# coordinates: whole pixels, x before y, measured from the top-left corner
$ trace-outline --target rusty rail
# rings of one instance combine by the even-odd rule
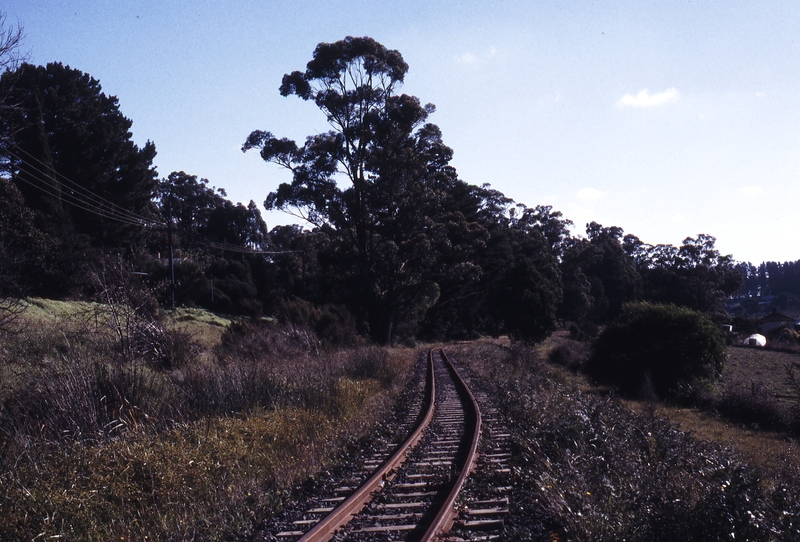
[[[435,402],[435,378],[431,351],[428,355],[428,377],[426,383],[425,413],[420,422],[409,438],[397,448],[395,452],[364,484],[301,538],[298,542],[324,542],[330,540],[337,529],[343,526],[356,514],[370,502],[373,493],[380,487],[387,476],[405,461],[407,451],[417,443],[433,417]]]
[[[466,395],[469,400],[465,401],[473,419],[473,425],[467,430],[472,432],[470,446],[464,465],[454,485],[428,529],[421,539],[421,542],[429,542],[440,534],[448,531],[452,525],[456,512],[454,507],[455,501],[468,475],[474,468],[478,458],[477,450],[479,441],[481,424],[481,413],[475,397],[448,358],[442,349],[441,354],[461,392]]]
[[[428,354],[428,376],[426,382],[426,396],[418,424],[408,439],[398,447],[391,457],[363,484],[348,498],[338,506],[301,538],[299,542],[323,542],[329,540],[373,499],[374,493],[382,487],[385,480],[405,461],[408,451],[418,443],[433,417],[435,405],[435,375],[432,349]],[[480,435],[481,415],[476,399],[442,349],[440,354],[454,382],[464,408],[467,425],[464,439],[469,441],[468,451],[463,458],[461,469],[447,496],[420,539],[423,542],[429,542],[450,529],[456,515],[454,504],[469,473],[474,469],[477,459],[477,449]]]

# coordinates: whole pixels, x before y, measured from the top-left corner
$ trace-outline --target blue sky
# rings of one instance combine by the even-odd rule
[[[158,151],[156,164],[161,177],[179,169],[206,178],[236,201],[260,203],[288,174],[239,149],[249,133],[257,128],[301,140],[307,135],[328,130],[323,117],[311,103],[278,95],[282,74],[304,69],[317,43],[335,41],[348,35],[369,36],[402,53],[411,68],[402,91],[438,106],[430,121],[439,125],[455,154],[453,162],[463,180],[475,184],[487,183],[524,205],[551,205],[574,222],[580,234],[589,220],[620,227],[648,243],[680,244],[685,237],[705,233],[716,236],[718,249],[744,262],[800,260],[800,3],[792,1],[596,1],[412,1],[379,3],[370,1],[68,1],[6,0],[1,9],[24,26],[31,63],[58,61],[98,78],[105,92],[118,97],[121,111],[133,121],[134,139],[140,144],[152,139]],[[269,227],[293,221],[287,214],[265,214]]]

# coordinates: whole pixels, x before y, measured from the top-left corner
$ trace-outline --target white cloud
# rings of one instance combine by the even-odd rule
[[[495,47],[491,47],[478,55],[468,51],[456,56],[455,61],[460,64],[471,66],[483,63],[498,56],[498,49]]]
[[[749,196],[755,196],[760,195],[764,193],[764,189],[759,186],[748,186],[740,189],[739,191],[742,195]]]
[[[456,57],[456,62],[467,65],[476,65],[479,61],[478,57],[469,52],[466,52]]]
[[[643,89],[636,95],[626,94],[615,103],[618,108],[630,107],[645,108],[659,106],[667,103],[676,102],[679,98],[679,92],[673,87],[662,92],[653,94],[647,89]]]
[[[602,197],[603,193],[597,189],[591,188],[583,188],[577,192],[577,198],[582,201],[593,201],[598,199]]]

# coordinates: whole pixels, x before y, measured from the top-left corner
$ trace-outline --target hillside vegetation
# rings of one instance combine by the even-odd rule
[[[678,410],[666,405],[634,404],[616,399],[605,390],[590,386],[585,379],[545,361],[556,348],[576,348],[565,336],[553,337],[544,347],[535,349],[486,344],[466,344],[451,348],[455,357],[472,369],[497,400],[510,423],[517,448],[512,456],[510,515],[503,540],[536,540],[651,541],[794,540],[800,536],[800,486],[796,475],[800,466],[800,450],[794,445],[775,446],[772,435],[762,435],[758,442],[782,461],[759,461],[755,439],[744,441],[736,428],[709,417],[704,421],[706,438],[683,432],[670,419]]]
[[[304,70],[287,73],[276,91],[314,105],[330,127],[299,142],[259,129],[243,135],[242,149],[283,170],[287,179],[264,195],[263,208],[289,212],[305,223],[268,228],[255,201],[236,203],[207,179],[181,170],[157,177],[155,142],[137,146],[116,97],[104,94],[98,79],[56,61],[39,67],[18,60],[14,38],[0,56],[0,227],[0,539],[218,539],[244,535],[291,499],[291,487],[325,466],[380,422],[409,376],[419,341],[441,342],[505,337],[514,347],[464,346],[458,350],[501,398],[516,427],[522,459],[516,483],[525,490],[520,510],[542,519],[509,532],[548,540],[657,539],[657,532],[688,525],[678,538],[776,539],[798,535],[795,459],[760,472],[728,450],[693,439],[657,416],[633,416],[616,393],[651,415],[659,404],[669,416],[704,430],[723,419],[732,429],[769,430],[790,441],[800,434],[798,335],[789,316],[774,335],[787,357],[729,347],[727,365],[721,323],[749,334],[768,310],[798,310],[798,262],[745,264],[717,251],[715,237],[703,232],[676,245],[649,244],[615,226],[587,223],[584,235],[572,232],[572,222],[550,206],[520,204],[480,180],[460,179],[442,131],[430,121],[436,107],[400,91],[409,67],[400,54],[365,36],[318,44]],[[756,377],[768,367],[782,367],[783,377],[761,383]],[[586,371],[606,387],[595,387],[580,376]]]
[[[1,412],[0,531],[4,540],[28,540],[40,533],[74,539],[220,539],[247,534],[297,497],[294,489],[333,466],[361,438],[368,438],[389,410],[419,354],[411,350],[387,350],[369,346],[331,351],[307,328],[232,320],[196,310],[157,315],[150,323],[179,338],[187,358],[170,364],[121,357],[119,335],[112,332],[108,306],[32,299],[19,321],[20,333],[2,335],[4,381]],[[680,521],[689,540],[724,540],[726,533],[754,540],[785,539],[768,533],[796,533],[800,489],[793,484],[800,460],[796,447],[769,434],[754,435],[752,421],[725,422],[723,409],[712,410],[740,386],[747,368],[751,388],[771,392],[787,383],[780,374],[791,354],[735,348],[719,383],[710,390],[705,407],[690,417],[684,408],[618,401],[570,370],[586,360],[586,346],[560,331],[537,348],[475,343],[449,347],[489,388],[514,426],[517,447],[513,480],[516,512],[508,524],[507,539],[651,540],[665,526]],[[783,399],[780,412],[791,413],[792,399]],[[691,428],[697,438],[680,432],[680,426]]]
[[[413,352],[363,347],[330,352],[309,329],[266,323],[234,321],[196,310],[119,319],[123,307],[32,299],[16,324],[18,332],[0,335],[2,387],[0,391],[0,537],[4,540],[63,537],[67,539],[212,540],[248,532],[281,506],[296,484],[331,461],[375,426],[391,407],[393,398],[402,387],[415,359]]]

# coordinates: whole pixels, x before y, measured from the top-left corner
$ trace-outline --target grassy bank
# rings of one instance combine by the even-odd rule
[[[4,540],[58,539],[79,540],[220,540],[232,535],[242,536],[276,512],[308,475],[335,461],[343,448],[372,431],[402,387],[415,354],[368,347],[331,352],[305,329],[281,327],[273,323],[235,323],[206,314],[183,311],[171,316],[132,313],[116,319],[107,306],[34,300],[15,334],[2,335],[2,384],[0,410],[0,537]]]
[[[563,338],[555,337],[543,348],[511,348],[495,344],[460,346],[454,351],[493,391],[510,421],[517,446],[512,459],[512,514],[507,522],[505,540],[627,540],[631,541],[714,540],[791,540],[800,538],[800,485],[797,481],[800,462],[789,461],[779,465],[759,465],[730,447],[683,432],[669,418],[668,407],[649,403],[636,408],[589,385],[579,376],[547,361],[550,349],[563,345]]]

